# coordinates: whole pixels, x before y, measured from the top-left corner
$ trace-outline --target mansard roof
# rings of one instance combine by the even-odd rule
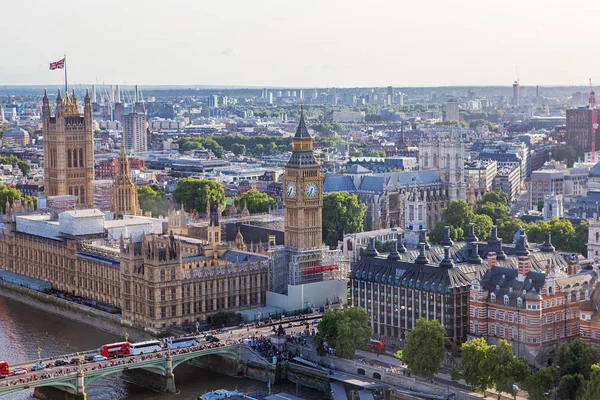
[[[373,282],[390,284],[434,292],[449,292],[457,288],[468,287],[470,283],[469,277],[459,269],[442,267],[432,264],[418,264],[401,260],[388,259],[387,257],[373,257],[363,256],[355,265],[351,274],[352,279],[364,280]]]

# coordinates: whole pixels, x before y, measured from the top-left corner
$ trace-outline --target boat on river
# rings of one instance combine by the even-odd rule
[[[257,400],[256,398],[248,396],[238,390],[230,391],[222,389],[212,391],[199,396],[197,400],[223,400],[227,399],[236,400],[240,399],[251,400]]]

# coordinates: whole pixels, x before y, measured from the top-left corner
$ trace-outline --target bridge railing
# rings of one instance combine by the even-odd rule
[[[60,359],[66,360],[68,362],[73,358],[80,358],[83,362],[82,357],[88,354],[97,354],[99,349],[92,349],[94,350],[81,351],[62,355],[58,355],[42,358],[39,360],[31,360],[23,362],[17,363],[10,363],[10,367],[12,368],[35,364],[39,361],[42,365],[50,361],[54,361]]]

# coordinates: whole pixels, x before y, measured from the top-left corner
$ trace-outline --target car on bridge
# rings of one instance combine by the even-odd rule
[[[68,365],[68,362],[64,361],[66,360],[57,359],[54,364],[56,366],[61,366]]]
[[[74,365],[80,363],[80,359],[78,358],[73,358],[70,360],[70,364]]]
[[[95,362],[105,361],[109,359],[108,358],[101,355],[98,355],[94,356],[92,361]]]
[[[31,369],[33,371],[37,371],[45,369],[45,367],[44,366],[39,364],[35,364]]]
[[[13,371],[12,375],[22,375],[27,373],[29,371],[25,368],[15,368]]]

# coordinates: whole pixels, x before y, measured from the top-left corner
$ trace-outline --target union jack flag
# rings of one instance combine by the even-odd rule
[[[51,62],[49,66],[49,68],[50,70],[63,69],[65,68],[65,58],[55,62]]]

